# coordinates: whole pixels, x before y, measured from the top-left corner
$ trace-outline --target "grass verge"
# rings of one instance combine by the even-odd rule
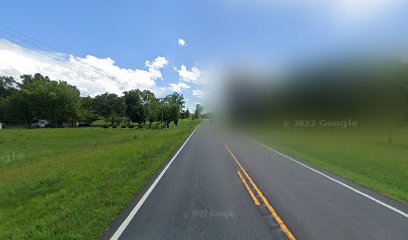
[[[285,129],[279,128],[258,134],[260,135],[263,142],[279,150],[314,166],[331,172],[402,202],[408,203],[408,129],[402,128],[394,131],[393,144],[387,144],[387,134],[381,130],[363,129]]]
[[[166,160],[170,158],[190,134],[199,122],[184,120],[179,122],[179,126],[163,130],[153,129],[27,129],[1,130],[0,135],[0,239],[98,239],[114,219],[127,205],[136,193],[140,191]]]

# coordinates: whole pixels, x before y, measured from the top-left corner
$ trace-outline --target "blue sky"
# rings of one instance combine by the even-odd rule
[[[344,54],[373,53],[401,54],[406,56],[408,33],[408,13],[406,0],[300,0],[296,1],[270,0],[256,0],[158,1],[99,1],[93,0],[81,1],[77,0],[55,1],[24,1],[15,0],[2,2],[2,13],[0,17],[0,66],[0,74],[19,74],[23,71],[33,71],[37,70],[50,71],[49,75],[65,80],[67,74],[63,70],[49,67],[53,60],[66,62],[61,65],[70,65],[83,71],[92,67],[113,67],[106,75],[109,83],[93,81],[86,82],[86,76],[71,75],[78,80],[72,80],[73,84],[82,84],[82,91],[92,95],[120,85],[117,91],[132,87],[141,87],[150,88],[160,95],[172,92],[171,84],[183,83],[181,91],[189,101],[187,105],[191,107],[197,102],[203,102],[208,97],[204,83],[204,73],[215,66],[219,69],[229,64],[241,63],[266,66],[279,66],[296,62],[308,62]],[[159,56],[165,58],[167,64],[157,66],[150,71],[146,65],[146,61],[153,61]],[[186,68],[185,74],[178,72],[183,64]],[[183,47],[178,44],[180,38],[187,42]],[[126,73],[126,68],[135,71],[130,74]],[[47,55],[44,60],[38,55]],[[114,63],[105,61],[109,57]],[[45,64],[37,66],[42,60]],[[196,67],[195,76],[192,67]],[[32,62],[25,58],[33,58]],[[11,60],[18,62],[13,64]]]

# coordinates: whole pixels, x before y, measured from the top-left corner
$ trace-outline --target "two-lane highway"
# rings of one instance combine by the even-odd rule
[[[353,185],[337,177],[314,171],[284,156],[245,138],[216,131],[210,124],[201,124],[176,155],[149,186],[137,195],[134,201],[103,236],[104,239],[408,239],[408,218],[403,214],[407,212],[407,206],[396,202],[358,186]]]

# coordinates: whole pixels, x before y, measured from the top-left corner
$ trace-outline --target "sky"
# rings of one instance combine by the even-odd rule
[[[47,0],[29,1],[11,0],[2,2],[2,13],[0,17],[0,75],[9,75],[17,77],[22,74],[43,73],[53,79],[63,80],[78,87],[83,96],[89,95],[93,96],[106,92],[121,93],[135,88],[148,89],[160,97],[175,91],[183,94],[186,100],[186,106],[193,110],[196,103],[205,104],[211,97],[211,91],[223,80],[210,73],[233,66],[259,66],[269,69],[283,69],[295,64],[321,61],[345,55],[384,55],[403,58],[408,56],[408,0],[217,0],[195,1],[167,0],[127,1],[65,0],[57,1]]]

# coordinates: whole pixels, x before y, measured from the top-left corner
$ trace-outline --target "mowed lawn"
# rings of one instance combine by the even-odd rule
[[[0,130],[0,239],[98,239],[107,228],[111,222],[127,205],[135,194],[139,192],[164,163],[171,157],[196,127],[199,121],[181,120],[178,127],[173,125],[168,129],[69,129],[24,129],[14,130],[10,129]]]
[[[393,144],[387,144],[387,136],[385,131],[369,129],[313,129],[290,128],[286,129],[276,129],[261,133],[261,140],[274,148],[321,169],[324,169],[393,198],[406,203],[408,202],[408,129],[405,128],[395,129],[393,136]]]

